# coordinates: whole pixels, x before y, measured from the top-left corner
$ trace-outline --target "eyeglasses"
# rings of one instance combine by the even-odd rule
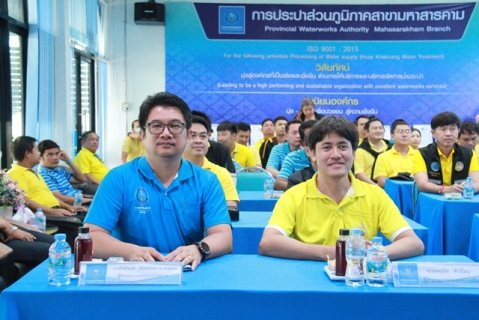
[[[395,131],[400,134],[406,133],[407,134],[411,133],[411,130],[409,129],[399,129]]]
[[[156,121],[155,121],[148,123],[144,128],[149,127],[149,130],[151,134],[153,134],[158,135],[163,133],[166,126],[167,128],[168,126],[168,131],[172,134],[181,134],[185,128],[186,124],[181,122],[174,122],[166,124]]]

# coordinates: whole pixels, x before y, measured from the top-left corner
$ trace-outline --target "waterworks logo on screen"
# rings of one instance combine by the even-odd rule
[[[245,6],[219,6],[219,34],[245,34]]]

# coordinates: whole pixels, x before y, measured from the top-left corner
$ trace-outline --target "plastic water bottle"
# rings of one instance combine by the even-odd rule
[[[372,237],[372,245],[368,249],[366,257],[366,282],[368,286],[377,287],[384,287],[387,283],[387,276],[388,258],[387,253],[382,243],[382,237]]]
[[[355,287],[364,285],[364,275],[363,264],[365,257],[365,241],[361,234],[361,229],[357,228],[350,229],[350,235],[346,241],[346,256],[347,264],[345,277],[345,281],[348,286],[353,286]]]
[[[69,245],[66,241],[66,234],[57,234],[54,236],[55,242],[50,246],[49,253],[49,259],[50,263],[49,268],[49,281],[51,285],[57,286],[68,285],[70,284],[71,270],[71,249]]]
[[[46,230],[46,218],[42,210],[42,208],[37,208],[37,210],[35,214],[35,223],[40,232],[45,232]]]
[[[78,191],[75,196],[75,197],[74,201],[73,206],[80,206],[82,205],[83,197],[82,191]]]
[[[467,177],[463,187],[463,199],[466,200],[472,200],[474,197],[474,189],[475,187],[471,177]]]
[[[268,199],[273,198],[274,182],[274,180],[270,177],[268,177],[264,182],[264,188],[265,194],[264,192],[264,197]]]

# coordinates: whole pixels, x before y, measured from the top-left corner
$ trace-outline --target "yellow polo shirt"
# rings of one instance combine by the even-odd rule
[[[127,162],[128,162],[137,157],[139,157],[145,155],[145,151],[144,146],[142,141],[138,139],[134,139],[130,137],[126,137],[123,144],[122,148],[122,152],[126,152],[127,154]]]
[[[474,149],[475,152],[477,156],[478,162],[479,165],[479,144],[476,144],[475,148]]]
[[[258,150],[259,153],[260,149],[260,148],[264,141],[265,141],[264,137],[262,138],[257,142],[256,143],[254,146],[255,149]]]
[[[371,177],[372,170],[372,166],[375,160],[374,156],[367,151],[361,148],[358,148],[355,153],[354,168],[354,174],[360,173],[364,173],[367,177]],[[382,148],[379,152],[376,147],[370,144],[372,150],[382,153],[386,151],[388,146],[385,141],[382,141]]]
[[[380,176],[392,177],[396,177],[400,172],[407,172],[412,174],[413,170],[413,155],[415,151],[412,147],[409,146],[407,154],[404,156],[393,147],[391,149],[379,155],[376,162],[374,174],[374,179]]]
[[[101,182],[105,176],[109,171],[109,168],[105,165],[101,159],[96,156],[96,154],[83,147],[74,159],[75,164],[77,165],[84,174],[91,174],[97,181]]]
[[[261,167],[262,165],[261,158],[258,150],[253,147],[249,147],[253,154],[256,164],[256,166],[260,166]]]
[[[7,173],[11,180],[16,181],[19,187],[24,191],[24,195],[28,198],[36,202],[41,205],[48,207],[53,207],[61,205],[58,200],[50,190],[41,175],[33,170],[16,164],[12,164],[12,169],[10,169]]]
[[[204,162],[202,168],[203,168],[212,172],[217,176],[220,182],[224,192],[227,201],[234,201],[239,202],[239,197],[237,191],[230,173],[224,168],[212,163],[205,157]]]
[[[235,143],[235,147],[231,153],[231,158],[235,160],[237,162],[244,168],[250,166],[256,166],[256,162],[253,155],[252,151],[246,146],[233,142]]]
[[[449,186],[452,185],[453,156],[455,151],[453,148],[448,158],[443,154],[439,148],[437,148],[438,153],[440,158],[441,172],[442,170],[443,185]],[[415,150],[413,157],[413,175],[419,172],[423,172],[427,174],[427,169],[425,161],[421,154],[419,150]],[[472,150],[473,152],[472,156],[470,160],[469,173],[475,171],[479,171],[479,165],[476,154],[474,150]]]
[[[312,178],[287,190],[279,199],[275,207],[271,218],[266,228],[273,228],[284,234],[305,243],[331,246],[336,244],[340,229],[361,228],[365,233],[365,238],[369,240],[380,232],[392,242],[401,232],[412,229],[404,219],[396,206],[386,193],[380,188],[374,185],[368,184],[357,179],[350,173],[349,178],[352,184],[350,189],[339,204],[327,196],[319,192],[316,184],[317,172]]]

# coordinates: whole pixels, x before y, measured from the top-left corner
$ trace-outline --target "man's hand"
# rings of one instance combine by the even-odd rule
[[[75,212],[81,211],[86,213],[87,211],[88,213],[88,208],[81,206],[72,206],[70,211]]]
[[[166,261],[181,261],[184,265],[191,264],[192,268],[191,269],[193,272],[201,262],[203,257],[197,246],[195,244],[187,246],[181,246],[172,252],[165,256]]]
[[[448,186],[444,188],[444,193],[450,193],[455,192],[462,193],[463,191],[463,185],[464,183],[459,184],[455,183],[454,185]]]
[[[128,261],[140,261],[142,262],[147,261],[151,262],[158,261],[166,261],[164,256],[158,252],[158,251],[151,247],[144,247],[136,246],[128,255]]]
[[[11,234],[11,239],[14,239],[23,241],[27,241],[31,242],[35,240],[36,238],[31,234],[22,230],[18,229]]]
[[[67,153],[63,150],[60,150],[59,156],[60,160],[64,161],[65,162],[69,161],[70,160],[71,160]]]
[[[74,212],[69,211],[65,209],[61,209],[61,208],[59,209],[51,209],[51,213],[47,213],[50,214],[60,216],[73,216],[77,214]]]

